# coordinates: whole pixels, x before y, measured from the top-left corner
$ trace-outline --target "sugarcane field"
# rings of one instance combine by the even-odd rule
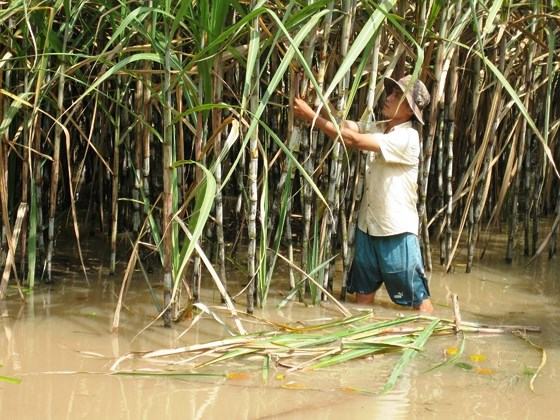
[[[560,389],[560,138],[560,1],[440,0],[232,0],[0,0],[0,419],[218,419],[425,419],[555,419]]]

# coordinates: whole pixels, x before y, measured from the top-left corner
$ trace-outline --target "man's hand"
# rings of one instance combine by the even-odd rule
[[[315,115],[315,113],[311,107],[302,99],[297,96],[294,100],[292,108],[294,112],[295,117],[308,122],[312,121]]]

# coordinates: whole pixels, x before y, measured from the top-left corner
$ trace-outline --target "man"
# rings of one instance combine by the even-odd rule
[[[414,119],[423,124],[422,109],[429,104],[430,96],[424,84],[419,80],[413,81],[410,75],[396,81],[387,77],[385,84],[387,96],[381,112],[385,120],[381,126],[370,129],[353,121],[345,121],[339,125],[341,138],[347,146],[371,152],[366,169],[364,194],[359,213],[355,244],[355,254],[350,273],[348,288],[348,293],[356,293],[356,302],[362,304],[372,304],[377,290],[384,284],[392,301],[400,305],[411,306],[419,311],[431,313],[433,309],[423,266],[418,240],[419,219],[417,212],[417,182],[420,147],[419,134],[413,126]],[[303,99],[295,98],[293,106],[294,115],[319,129],[332,139],[337,139],[339,135],[332,121],[318,115]]]

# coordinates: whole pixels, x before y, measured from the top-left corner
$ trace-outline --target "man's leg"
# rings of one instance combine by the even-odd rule
[[[374,303],[375,293],[356,293],[356,303],[359,304],[366,305],[370,305]]]
[[[420,249],[416,235],[407,233],[387,237],[377,238],[375,245],[386,288],[391,299],[394,303],[405,306],[411,306],[418,311],[429,313],[433,312],[433,306],[431,302],[427,281],[424,272]]]
[[[356,293],[356,303],[364,305],[369,305],[373,304],[376,290],[380,287],[382,283],[381,276],[374,251],[371,242],[371,237],[357,228],[355,242],[355,251],[347,287],[348,293]]]
[[[418,306],[414,306],[414,309],[418,310],[418,311],[430,314],[434,311],[434,309],[430,298],[425,298]]]

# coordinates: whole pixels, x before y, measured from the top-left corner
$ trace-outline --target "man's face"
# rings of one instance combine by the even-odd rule
[[[402,97],[402,93],[397,89],[393,89],[393,91],[387,96],[382,109],[382,113],[384,118],[389,120],[406,118],[406,117],[413,113],[412,112],[406,99]]]

